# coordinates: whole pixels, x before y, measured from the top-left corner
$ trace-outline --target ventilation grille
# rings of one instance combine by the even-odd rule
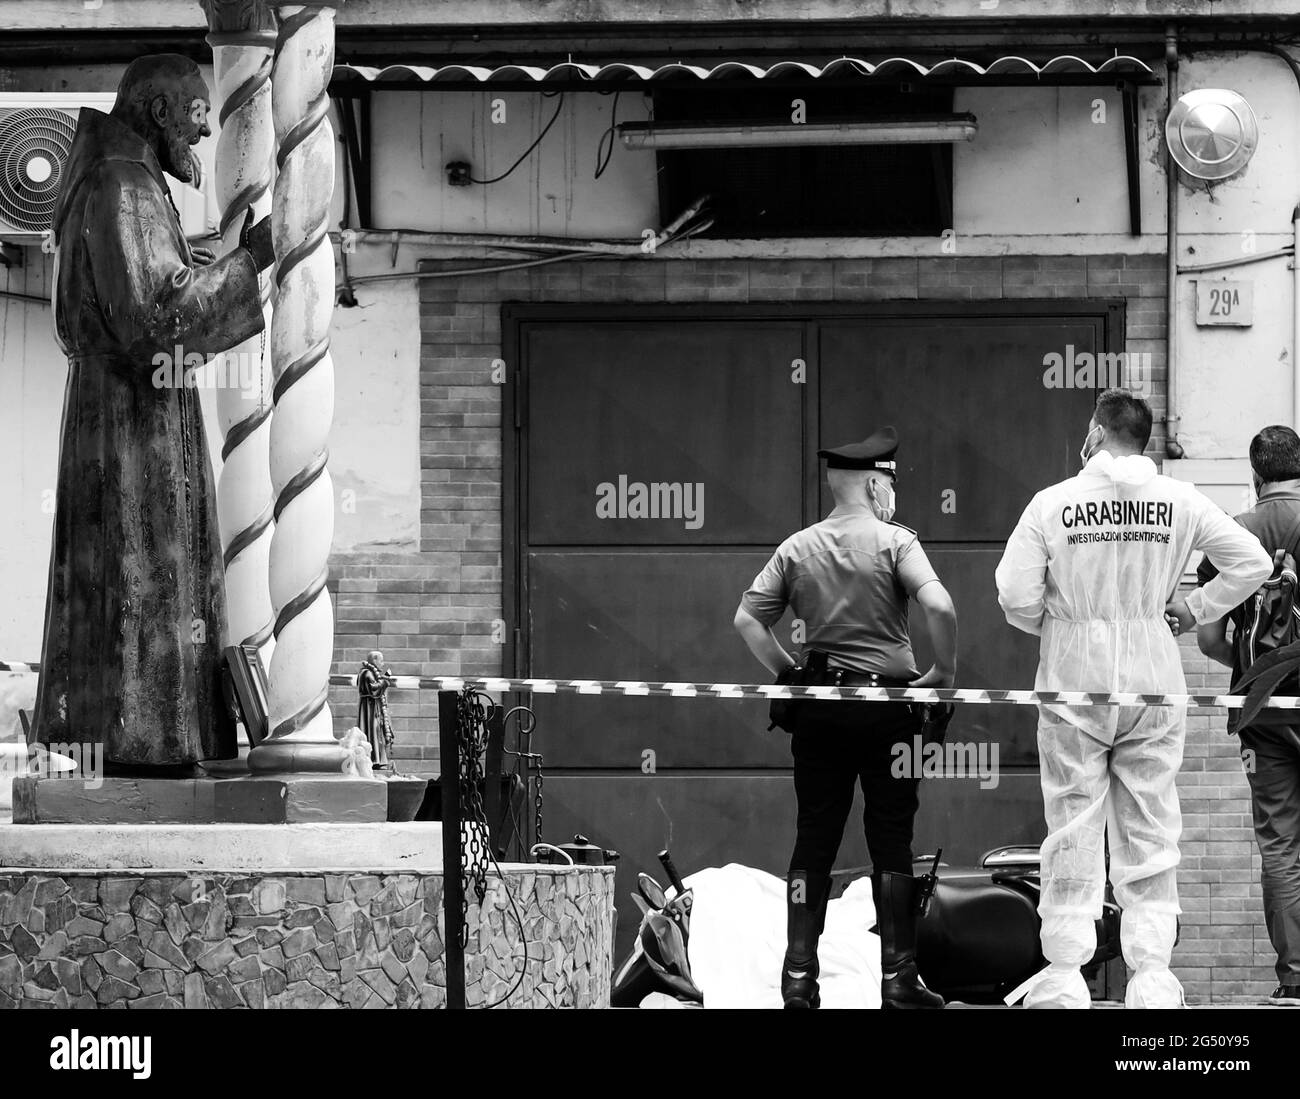
[[[0,110],[0,223],[18,232],[41,233],[49,230],[76,126],[75,112],[43,107]]]

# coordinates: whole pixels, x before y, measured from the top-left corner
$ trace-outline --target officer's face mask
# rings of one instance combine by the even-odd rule
[[[1081,464],[1086,466],[1104,437],[1104,430],[1101,425],[1096,425],[1087,435],[1080,453]]]
[[[873,479],[869,485],[869,492],[874,511],[879,519],[886,522],[891,520],[895,512],[896,496],[892,484],[880,479]]]

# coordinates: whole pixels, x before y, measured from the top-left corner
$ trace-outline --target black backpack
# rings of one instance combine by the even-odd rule
[[[1241,608],[1241,619],[1237,623],[1233,640],[1237,664],[1242,673],[1232,689],[1232,693],[1241,693],[1239,687],[1258,680],[1260,671],[1269,666],[1276,668],[1268,694],[1300,695],[1300,674],[1293,669],[1280,678],[1273,678],[1282,671],[1277,655],[1283,650],[1289,655],[1300,640],[1300,608],[1297,604],[1297,586],[1296,541],[1300,536],[1300,517],[1296,518],[1281,547],[1274,551],[1272,574]],[[1245,716],[1243,711],[1229,712],[1229,731],[1235,730],[1234,716]],[[1291,713],[1287,724],[1294,722],[1295,714]]]

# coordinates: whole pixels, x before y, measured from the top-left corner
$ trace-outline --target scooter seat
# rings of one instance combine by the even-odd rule
[[[1042,965],[1035,903],[1026,893],[1007,883],[993,880],[987,873],[939,879],[925,916],[919,923],[917,937],[917,962],[923,978],[931,988],[948,989],[1016,983],[1034,973]]]

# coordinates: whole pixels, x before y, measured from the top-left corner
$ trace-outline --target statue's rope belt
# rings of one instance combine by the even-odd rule
[[[1060,704],[1092,706],[1173,706],[1242,708],[1246,696],[1223,694],[1150,694],[1014,690],[813,686],[809,687],[759,684],[610,681],[567,679],[430,676],[393,676],[391,687],[398,690],[436,690],[459,691],[467,687],[485,691],[557,694],[607,695],[737,699],[817,699],[822,700],[950,702],[1023,705]],[[39,664],[0,661],[0,672],[38,674]],[[1276,696],[1269,700],[1268,709],[1300,709],[1300,697]],[[330,675],[330,685],[356,687],[356,675]]]
[[[394,676],[392,688],[402,690],[460,690],[467,686],[484,691],[525,692],[536,694],[570,693],[588,695],[660,696],[685,698],[760,699],[817,699],[822,700],[952,702],[994,704],[1036,705],[1041,703],[1100,706],[1193,706],[1242,708],[1244,696],[1220,694],[1155,694],[966,689],[806,686],[718,683],[683,683],[530,678]],[[1273,697],[1268,704],[1270,709],[1300,709],[1300,697]],[[356,676],[334,675],[329,678],[332,685],[355,686]]]

